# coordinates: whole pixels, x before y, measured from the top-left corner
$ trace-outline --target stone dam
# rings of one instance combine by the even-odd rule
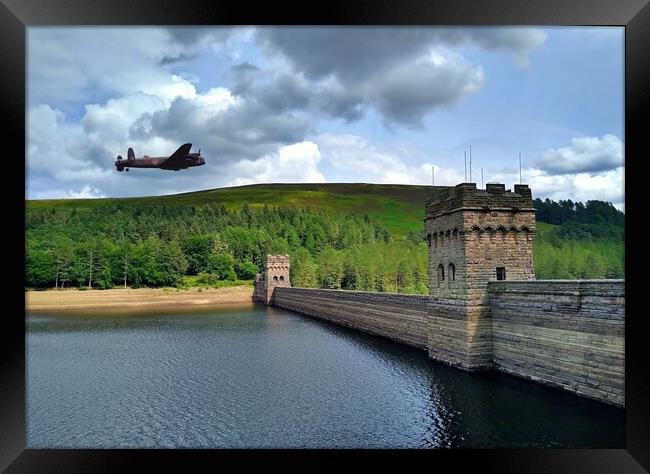
[[[453,187],[436,187],[426,204],[425,231],[429,254],[429,296],[290,287],[290,258],[286,255],[268,255],[264,272],[256,278],[253,300],[265,303],[394,340],[427,351],[430,358],[466,370],[497,370],[623,408],[625,399],[624,360],[625,280],[534,280],[532,243],[535,233],[535,211],[528,185],[515,185],[512,193],[502,184],[487,184],[485,190],[477,189],[475,183],[463,183]]]

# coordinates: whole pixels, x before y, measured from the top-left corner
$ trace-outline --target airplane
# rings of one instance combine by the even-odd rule
[[[121,173],[125,168],[128,173],[129,168],[156,168],[166,170],[172,170],[176,171],[196,166],[201,166],[205,164],[205,160],[201,156],[201,152],[189,153],[192,145],[191,143],[182,144],[170,157],[152,157],[145,155],[141,158],[136,158],[132,148],[128,149],[127,159],[125,161],[120,154],[114,164]]]

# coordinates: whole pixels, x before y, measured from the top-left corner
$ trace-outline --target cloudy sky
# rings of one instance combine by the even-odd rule
[[[26,195],[27,199],[155,195],[256,183],[287,182],[353,182],[431,184],[431,166],[435,166],[436,185],[454,185],[465,180],[464,152],[472,146],[472,181],[481,185],[481,167],[485,182],[505,182],[508,188],[519,181],[518,154],[522,156],[523,182],[531,184],[534,197],[577,200],[602,199],[624,210],[624,33],[622,28],[382,28],[370,27],[196,28],[59,28],[32,27],[28,29],[27,168]],[[207,165],[179,172],[137,169],[118,174],[112,162],[131,145],[137,155],[167,156],[185,141],[202,150]]]

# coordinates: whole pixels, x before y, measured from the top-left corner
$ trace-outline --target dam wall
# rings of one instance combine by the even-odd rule
[[[275,287],[272,298],[273,305],[396,341],[427,351],[432,359],[467,370],[494,369],[617,406],[624,406],[624,324],[625,292],[623,280],[557,281],[530,280],[526,281],[495,281],[489,283],[489,306],[474,306],[455,301],[435,300],[429,296],[322,289]]]
[[[536,231],[535,210],[530,187],[515,183],[513,192],[500,183],[487,183],[484,189],[478,189],[475,183],[461,183],[452,187],[435,187],[425,205],[424,234],[428,249],[429,296],[299,288],[291,288],[289,255],[268,255],[264,272],[256,278],[254,300],[288,309],[424,349],[432,359],[466,370],[497,370],[618,406],[624,406],[624,336],[625,290],[624,280],[534,280],[533,244]]]
[[[349,291],[345,290],[317,289],[276,287],[273,296],[273,305],[287,309],[376,335],[382,336],[417,348],[426,349],[428,344],[427,337],[429,296]]]
[[[624,377],[625,359],[624,340],[625,286],[624,280],[562,280],[548,281],[538,280],[534,281],[497,281],[489,283],[494,369],[567,390],[583,396],[624,407]]]

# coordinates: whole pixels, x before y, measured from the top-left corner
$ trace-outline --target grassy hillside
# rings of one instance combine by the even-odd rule
[[[359,214],[368,214],[371,220],[386,227],[394,236],[403,236],[410,230],[421,227],[424,216],[424,202],[432,193],[432,186],[393,185],[344,183],[346,184],[265,184],[226,188],[171,195],[130,198],[36,200],[27,201],[27,210],[43,208],[85,208],[123,204],[143,206],[166,205],[164,206],[200,205],[212,202],[224,205],[228,209],[239,209],[245,202],[252,208],[259,208],[264,206],[295,207],[321,211],[341,212]]]
[[[289,253],[292,258],[292,281],[300,286],[381,291],[427,293],[427,248],[422,236],[425,201],[436,191],[430,186],[347,184],[268,184],[216,189],[175,195],[128,198],[60,200],[34,200],[26,202],[26,287],[94,284],[107,288],[117,284],[150,285],[182,284],[189,277],[206,284],[216,284],[224,280],[250,280],[263,266],[267,253]],[[572,278],[622,278],[624,274],[624,215],[609,203],[598,201],[578,203],[535,199],[538,218],[534,249],[535,272],[538,279]]]

